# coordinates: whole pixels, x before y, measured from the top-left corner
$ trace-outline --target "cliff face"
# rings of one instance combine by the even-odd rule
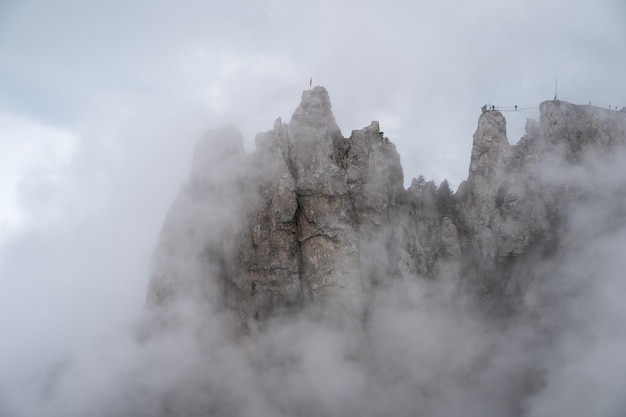
[[[522,272],[524,264],[558,254],[567,240],[563,226],[569,202],[581,197],[574,183],[549,176],[549,167],[557,164],[571,170],[592,158],[603,158],[626,139],[626,113],[554,101],[542,103],[540,122],[528,121],[525,137],[511,147],[506,137],[506,120],[496,111],[482,113],[474,137],[468,178],[453,195],[446,184],[437,187],[431,182],[415,179],[408,191],[403,188],[403,170],[394,145],[382,134],[376,121],[344,138],[334,120],[327,91],[320,86],[303,93],[302,101],[287,125],[278,118],[273,129],[256,137],[256,151],[246,156],[240,134],[232,127],[208,133],[197,147],[191,177],[168,213],[155,254],[155,265],[148,292],[148,305],[166,308],[174,299],[191,298],[194,302],[228,306],[238,313],[241,324],[251,323],[284,311],[298,310],[307,305],[329,303],[351,311],[363,312],[373,290],[399,280],[445,280],[472,288],[476,296],[494,301],[493,306],[510,311],[532,277]]]
[[[577,173],[609,158],[610,154],[623,148],[626,137],[626,113],[589,106],[579,106],[560,101],[545,101],[540,106],[540,121],[528,120],[525,135],[516,145],[510,146],[506,137],[505,120],[499,112],[485,112],[480,118],[474,139],[468,179],[461,184],[456,196],[458,215],[456,223],[463,237],[464,276],[470,286],[475,286],[479,294],[487,297],[506,310],[513,308],[523,295],[526,285],[535,278],[531,266],[547,258],[557,256],[570,244],[566,227],[571,206],[583,197],[585,186],[579,182],[581,178]]]

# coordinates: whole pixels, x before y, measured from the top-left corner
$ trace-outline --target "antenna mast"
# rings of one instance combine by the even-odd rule
[[[555,94],[554,98],[555,102],[557,100],[558,84],[558,79],[555,79]]]

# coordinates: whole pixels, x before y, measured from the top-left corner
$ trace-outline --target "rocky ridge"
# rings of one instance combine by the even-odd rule
[[[272,130],[256,136],[256,151],[246,156],[241,135],[232,127],[206,133],[196,149],[191,175],[168,213],[155,254],[147,301],[152,308],[165,308],[177,299],[188,298],[202,304],[222,305],[236,311],[243,326],[286,311],[299,310],[308,305],[330,303],[359,313],[365,310],[370,292],[397,280],[445,280],[470,288],[478,299],[492,301],[484,304],[510,313],[532,276],[522,272],[525,263],[556,255],[566,242],[564,226],[568,203],[581,197],[575,183],[551,177],[548,168],[556,164],[570,169],[591,159],[607,157],[626,140],[626,113],[555,101],[542,102],[540,121],[528,120],[525,137],[512,146],[506,136],[506,120],[498,110],[482,113],[474,137],[468,177],[453,194],[446,182],[438,187],[420,177],[405,191],[399,154],[375,121],[344,139],[334,119],[327,91],[322,86],[303,92],[302,100],[288,124],[277,119]]]

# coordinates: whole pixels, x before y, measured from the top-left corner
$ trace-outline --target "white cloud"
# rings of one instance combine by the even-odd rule
[[[20,196],[20,188],[31,176],[36,175],[39,183],[54,187],[63,182],[67,175],[67,168],[76,150],[78,142],[74,133],[64,129],[48,125],[20,116],[0,114],[0,173],[0,187],[3,191],[3,197],[0,201],[0,229],[5,233],[17,233],[27,220],[28,216],[21,207]]]

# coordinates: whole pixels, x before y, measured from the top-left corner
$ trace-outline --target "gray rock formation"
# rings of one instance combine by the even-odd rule
[[[148,292],[148,305],[166,310],[176,299],[189,298],[208,305],[225,306],[236,311],[243,326],[286,311],[299,310],[308,305],[334,305],[358,313],[365,309],[369,293],[396,280],[443,279],[473,288],[477,298],[497,300],[493,305],[511,311],[531,277],[520,272],[526,261],[536,261],[558,252],[564,241],[563,219],[569,202],[581,197],[574,184],[550,176],[549,168],[555,164],[573,168],[591,157],[602,158],[624,142],[626,135],[626,114],[556,101],[543,102],[540,121],[528,121],[525,136],[513,147],[506,138],[506,121],[499,111],[482,113],[475,133],[467,181],[461,184],[456,194],[451,193],[446,182],[438,187],[422,178],[405,191],[400,158],[393,144],[381,133],[377,121],[344,139],[334,119],[327,91],[318,87],[303,93],[302,100],[288,124],[276,120],[273,130],[257,135],[255,153],[245,155],[240,134],[231,128],[208,133],[196,150],[191,177],[168,213],[154,257],[154,268]]]
[[[524,287],[534,278],[525,265],[531,265],[559,252],[567,243],[565,226],[570,204],[582,197],[575,172],[624,145],[626,138],[626,114],[590,106],[579,106],[560,101],[545,101],[540,106],[540,121],[528,120],[525,135],[516,145],[510,146],[506,138],[505,119],[498,111],[482,113],[475,133],[468,179],[460,186],[456,195],[458,212],[457,225],[463,237],[462,244],[464,278],[479,292],[506,310],[511,309],[522,296]]]
[[[207,132],[196,147],[189,181],[182,188],[177,198],[167,214],[153,258],[153,270],[147,296],[147,304],[151,307],[165,307],[174,301],[182,298],[192,299],[196,302],[219,302],[220,297],[213,292],[216,287],[210,282],[217,276],[222,276],[225,268],[224,260],[233,252],[234,238],[233,232],[238,226],[242,216],[241,206],[245,196],[240,185],[242,172],[231,170],[232,166],[242,166],[246,160],[242,136],[233,126],[218,130]]]

